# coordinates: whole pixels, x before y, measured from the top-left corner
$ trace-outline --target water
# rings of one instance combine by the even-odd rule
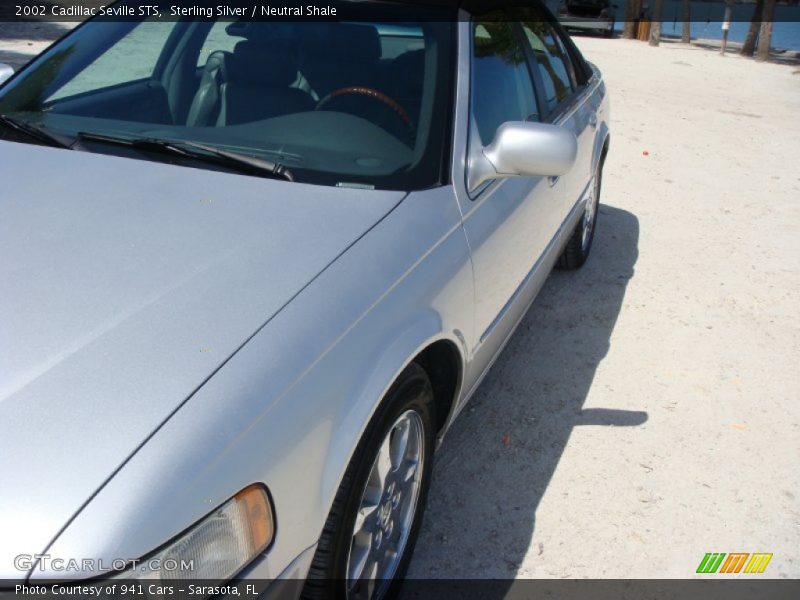
[[[691,38],[696,39],[722,39],[721,27],[725,8],[724,2],[691,2]],[[800,50],[800,6],[784,6],[778,5],[775,9],[775,14],[772,37],[772,47],[776,49]],[[732,18],[728,39],[733,42],[743,42],[748,29],[750,20],[755,8],[755,4],[740,4],[732,6]],[[669,36],[680,36],[682,32],[682,2],[678,0],[664,0],[662,23],[662,34]],[[618,21],[614,30],[622,31],[626,0],[610,0],[618,6],[616,13]],[[559,0],[547,0],[547,4],[554,12]],[[654,0],[645,0],[653,10]]]
[[[776,49],[800,50],[800,6],[776,6],[771,45]],[[723,3],[713,3],[691,2],[692,22],[690,30],[692,38],[722,39],[722,21],[725,9]],[[728,37],[729,41],[740,42],[744,41],[755,6],[751,5],[736,5],[732,7],[732,19]],[[682,3],[665,1],[662,25],[662,32],[666,35],[680,36],[682,32]]]

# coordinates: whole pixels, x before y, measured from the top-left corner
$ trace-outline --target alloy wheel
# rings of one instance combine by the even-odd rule
[[[586,252],[591,244],[595,226],[599,202],[599,174],[596,174],[593,180],[591,195],[587,202],[582,221],[581,234],[581,246],[583,251]]]
[[[349,598],[368,600],[381,597],[395,574],[404,552],[417,509],[421,486],[425,446],[424,426],[421,416],[415,410],[407,410],[396,419],[381,444],[364,488],[355,520],[347,562],[347,594]]]

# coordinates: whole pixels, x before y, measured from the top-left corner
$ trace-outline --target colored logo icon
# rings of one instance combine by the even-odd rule
[[[697,573],[708,574],[731,574],[743,572],[750,574],[760,574],[764,572],[767,566],[773,557],[773,553],[706,553],[696,570]]]

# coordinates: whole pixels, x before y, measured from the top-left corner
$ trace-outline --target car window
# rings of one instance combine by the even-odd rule
[[[404,54],[416,51],[424,50],[424,41],[422,29],[418,26],[411,26],[400,24],[389,24],[382,26],[379,30],[381,49],[381,58],[385,60],[388,59],[393,59]]]
[[[523,49],[519,44],[511,23],[501,20],[502,15],[492,14],[473,23],[474,43],[472,73],[472,111],[482,143],[489,145],[501,123],[512,121],[540,120],[532,83]]]
[[[572,66],[569,57],[555,31],[548,22],[540,20],[526,20],[522,24],[525,37],[536,59],[536,67],[541,76],[544,94],[548,112],[553,111],[558,104],[572,93],[575,88],[574,79],[574,71],[571,75]]]
[[[149,20],[135,26],[105,53],[101,54],[74,77],[49,97],[48,101],[56,100],[85,92],[150,78],[153,74],[155,67],[170,34],[175,26],[174,22]]]
[[[571,83],[573,91],[579,87],[579,85],[575,65],[567,49],[562,36],[551,26],[556,41],[558,46]]]

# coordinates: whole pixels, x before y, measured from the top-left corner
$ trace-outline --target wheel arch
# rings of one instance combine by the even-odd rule
[[[455,343],[446,339],[440,339],[430,344],[417,354],[412,361],[420,365],[426,372],[431,382],[434,392],[437,435],[441,436],[450,420],[450,416],[454,409],[463,378],[464,364],[461,354]]]
[[[426,311],[410,321],[403,320],[374,338],[376,344],[368,347],[352,347],[351,355],[358,355],[367,360],[362,363],[363,368],[352,376],[353,386],[348,386],[345,393],[350,399],[346,417],[330,432],[330,444],[326,453],[326,465],[323,472],[322,497],[331,501],[344,473],[369,425],[387,393],[411,363],[419,363],[431,380],[435,400],[437,436],[441,436],[459,397],[465,366],[464,340],[461,332],[443,329],[441,316],[434,311]],[[391,343],[384,343],[387,338],[392,339]]]
[[[609,150],[611,137],[609,129],[605,121],[603,121],[601,125],[601,129],[595,140],[595,146],[593,152],[593,159],[592,164],[593,168],[598,167],[602,168]]]

